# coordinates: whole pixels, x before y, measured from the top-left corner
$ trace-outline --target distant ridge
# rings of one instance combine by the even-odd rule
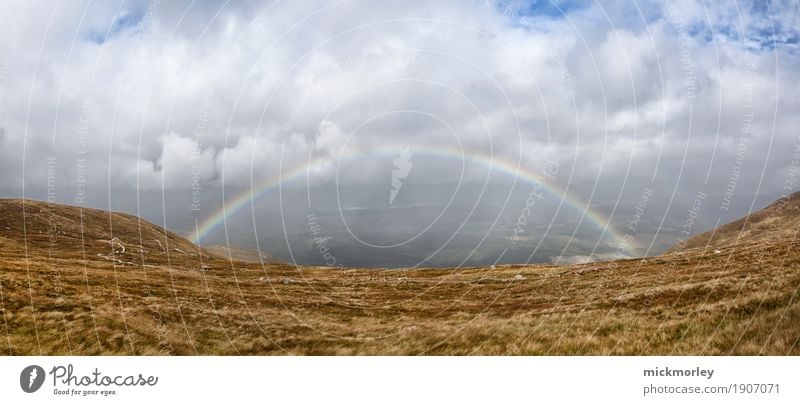
[[[252,249],[233,246],[214,245],[202,246],[205,251],[218,257],[225,258],[251,263],[262,263],[269,264],[282,263],[282,261],[271,254],[271,253],[263,251],[260,252],[256,249]]]

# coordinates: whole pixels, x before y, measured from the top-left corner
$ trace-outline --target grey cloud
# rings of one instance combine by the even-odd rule
[[[640,2],[635,13],[622,1],[565,10],[569,18],[523,17],[517,21],[482,2],[396,2],[390,7],[372,2],[232,2],[159,2],[142,32],[122,30],[100,42],[90,35],[105,32],[123,15],[146,16],[150,2],[64,4],[51,10],[45,1],[30,4],[6,85],[1,184],[13,189],[22,175],[23,144],[28,166],[42,156],[57,155],[65,178],[74,178],[77,158],[88,159],[92,184],[132,189],[184,189],[193,181],[192,164],[201,167],[200,180],[208,187],[228,186],[245,187],[256,177],[269,177],[278,174],[280,150],[291,165],[302,165],[309,155],[324,154],[334,160],[346,139],[352,152],[382,144],[451,144],[453,139],[440,123],[422,117],[406,120],[388,118],[398,110],[419,110],[447,121],[467,148],[515,162],[522,155],[525,168],[535,170],[546,155],[565,163],[558,178],[584,199],[595,189],[595,198],[610,203],[656,181],[661,188],[724,193],[735,164],[743,125],[752,112],[754,122],[738,189],[780,194],[782,181],[762,182],[763,178],[784,177],[796,140],[799,82],[796,50],[790,46],[756,47],[748,38],[762,44],[766,29],[784,43],[796,38],[798,11],[792,2],[769,2],[770,8],[743,7],[739,16],[722,4],[709,5],[707,13],[695,3],[675,0],[682,20],[693,32],[713,27],[715,35],[680,38],[664,2]],[[7,43],[19,3],[3,2],[0,44]],[[42,186],[44,179],[38,166],[24,167],[29,186]],[[91,136],[81,152],[80,131],[84,125]],[[352,173],[352,182],[369,181],[369,172]],[[87,98],[93,102],[85,124],[81,120]],[[692,65],[689,73],[681,56],[685,49]],[[351,132],[369,120],[383,115],[357,133]],[[482,181],[480,170],[468,181]],[[321,179],[330,180],[332,173],[318,173]],[[742,27],[730,24],[741,15]],[[384,182],[383,174],[376,174],[374,182]],[[48,26],[50,12],[59,14]],[[686,80],[692,79],[693,99]]]

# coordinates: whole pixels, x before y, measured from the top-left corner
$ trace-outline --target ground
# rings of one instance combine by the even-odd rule
[[[0,306],[2,314],[0,349],[7,354],[28,355],[174,354],[178,355],[337,354],[437,355],[496,354],[529,355],[614,355],[800,354],[800,241],[794,221],[770,221],[786,224],[720,240],[706,237],[706,244],[688,243],[663,256],[576,265],[516,265],[491,268],[394,270],[309,268],[280,263],[246,263],[215,255],[166,230],[132,216],[31,201],[0,200]],[[786,206],[795,207],[800,199],[793,196]]]

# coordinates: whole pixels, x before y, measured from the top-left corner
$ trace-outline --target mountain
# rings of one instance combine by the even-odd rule
[[[1,351],[18,355],[178,354],[246,355],[253,354],[515,354],[544,355],[581,354],[687,354],[800,354],[800,253],[794,231],[798,222],[797,195],[792,195],[780,211],[776,204],[688,243],[681,249],[656,257],[570,265],[505,265],[452,269],[341,269],[294,266],[284,263],[249,263],[218,256],[163,228],[127,214],[20,200],[0,200],[0,285]]]
[[[800,229],[800,191],[788,196],[781,198],[764,208],[736,221],[720,226],[712,230],[687,239],[684,243],[680,243],[672,247],[668,252],[674,252],[691,249],[708,248],[717,248],[736,245],[740,243],[746,244],[758,241],[768,242],[788,238],[793,239]]]

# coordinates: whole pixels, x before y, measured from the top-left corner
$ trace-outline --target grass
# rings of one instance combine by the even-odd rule
[[[182,238],[126,216],[110,217],[114,230],[96,217],[90,226],[74,228],[72,209],[62,208],[56,228],[69,230],[52,238],[31,219],[27,231],[40,237],[26,239],[11,231],[0,237],[1,351],[17,355],[202,355],[304,354],[309,355],[495,355],[725,355],[800,355],[800,296],[800,259],[793,235],[739,241],[713,254],[714,249],[697,248],[653,258],[563,266],[548,265],[502,266],[495,268],[409,270],[329,269],[296,267],[281,263],[255,264],[228,260],[202,252]],[[0,226],[21,228],[16,215],[0,216]],[[108,238],[113,235],[126,247],[125,252]],[[110,214],[89,212],[85,216]]]

